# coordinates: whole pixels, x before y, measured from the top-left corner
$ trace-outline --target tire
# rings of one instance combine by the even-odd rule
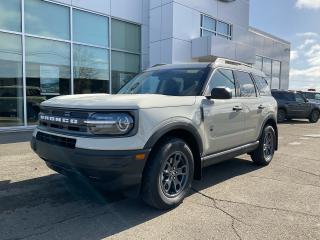
[[[192,152],[190,148],[184,140],[176,138],[169,138],[159,143],[151,154],[147,163],[144,173],[142,184],[142,192],[141,190],[142,199],[149,205],[158,209],[164,210],[173,208],[179,205],[187,195],[190,190],[194,172],[194,160]]]
[[[310,115],[309,117],[309,121],[312,123],[317,123],[320,117],[320,111],[318,110],[313,110]]]
[[[259,140],[259,144],[258,148],[254,151],[252,152],[251,157],[254,163],[260,166],[267,166],[272,160],[275,152],[276,144],[276,136],[274,128],[270,125],[266,125],[261,136]]]
[[[284,122],[286,118],[286,111],[283,109],[278,109],[277,117],[277,121],[280,123]]]

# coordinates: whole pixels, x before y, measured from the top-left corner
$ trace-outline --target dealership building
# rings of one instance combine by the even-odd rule
[[[36,125],[40,102],[58,95],[93,93],[116,93],[120,87],[142,70],[159,63],[205,62],[214,61],[218,56],[250,64],[264,71],[273,89],[288,89],[289,82],[290,43],[260,30],[249,26],[250,0],[244,0],[49,0],[0,0],[0,131],[25,130]]]

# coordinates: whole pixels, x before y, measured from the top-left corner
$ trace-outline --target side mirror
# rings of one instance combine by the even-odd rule
[[[213,99],[232,99],[232,90],[230,88],[224,87],[215,87],[217,88],[213,88],[211,92],[211,96],[208,98]]]

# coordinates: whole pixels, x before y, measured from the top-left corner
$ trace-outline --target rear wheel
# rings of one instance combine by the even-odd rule
[[[312,123],[314,123],[318,122],[320,115],[320,111],[316,110],[313,110],[310,115],[309,117],[309,121]]]
[[[286,117],[286,111],[284,109],[280,109],[278,110],[277,119],[279,123],[280,123],[285,121]]]
[[[190,189],[194,171],[194,161],[192,152],[186,142],[181,139],[173,138],[163,141],[151,155],[144,172],[144,177],[142,185],[142,199],[149,205],[159,209],[169,209],[175,207],[180,204],[187,195]]]
[[[272,161],[274,154],[276,146],[276,136],[275,131],[271,125],[267,125],[264,129],[262,134],[259,140],[259,144],[258,148],[254,151],[252,152],[251,157],[254,163],[261,166],[265,166],[269,164]]]

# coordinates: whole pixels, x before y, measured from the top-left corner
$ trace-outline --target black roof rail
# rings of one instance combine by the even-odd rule
[[[162,63],[158,63],[160,64],[156,64],[151,67],[155,67],[167,65],[168,64]]]

